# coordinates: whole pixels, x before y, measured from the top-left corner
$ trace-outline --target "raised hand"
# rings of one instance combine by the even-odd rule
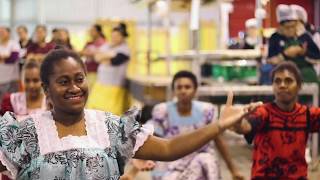
[[[262,105],[262,102],[251,103],[247,105],[239,106],[235,107],[231,104],[233,104],[233,93],[231,90],[228,94],[225,108],[221,111],[220,116],[218,123],[219,127],[223,129],[229,128],[238,122],[242,120],[241,119],[247,115],[251,112],[255,110],[258,106]]]

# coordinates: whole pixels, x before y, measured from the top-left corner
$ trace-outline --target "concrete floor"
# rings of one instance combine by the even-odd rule
[[[223,136],[225,140],[232,158],[233,158],[234,162],[238,168],[243,174],[246,178],[246,180],[250,180],[251,162],[251,153],[252,151],[250,147],[244,142],[243,138],[238,136],[231,133],[228,133]],[[222,160],[220,160],[221,166],[222,179],[225,180],[232,180],[231,176],[225,164]],[[312,171],[310,167],[309,174],[309,180],[320,180],[320,164],[317,169],[313,170]],[[143,172],[145,173],[139,173],[135,180],[151,180],[150,175],[151,174]]]

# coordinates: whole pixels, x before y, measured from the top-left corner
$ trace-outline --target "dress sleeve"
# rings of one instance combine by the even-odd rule
[[[111,58],[111,65],[116,66],[118,66],[127,62],[127,60],[128,62],[130,57],[128,55],[121,53],[117,53],[115,57]]]
[[[277,34],[273,34],[269,40],[268,45],[268,56],[266,57],[271,58],[279,54],[280,52],[281,54],[281,48],[279,44],[279,42],[280,40],[278,35]]]
[[[311,132],[319,132],[320,126],[320,108],[312,107],[308,110],[310,111],[310,128]]]
[[[259,107],[255,112],[250,115],[249,115],[247,119],[250,124],[252,129],[251,130],[249,133],[245,134],[245,138],[249,145],[250,144],[251,144],[256,134],[260,132],[265,126],[267,121],[268,121],[268,113],[264,107],[262,106],[263,107]]]
[[[133,108],[125,113],[122,117],[112,115],[114,116],[108,122],[108,134],[109,132],[111,146],[116,149],[117,155],[117,159],[119,167],[121,173],[123,173],[124,167],[130,158],[131,159],[148,138],[149,136],[153,134],[153,126],[149,125],[145,125],[141,126],[138,122],[140,115],[141,111],[137,108]]]
[[[20,165],[21,157],[21,149],[22,143],[21,138],[18,137],[20,136],[19,129],[19,125],[17,120],[12,112],[8,112],[4,114],[4,115],[0,120],[0,159],[1,163],[5,166],[10,173],[14,180],[17,175],[20,168],[19,163]]]

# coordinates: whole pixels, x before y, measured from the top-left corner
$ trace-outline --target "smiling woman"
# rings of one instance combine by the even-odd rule
[[[54,50],[47,55],[41,67],[41,78],[44,91],[52,106],[51,110],[36,114],[21,122],[16,121],[14,114],[8,112],[1,118],[0,135],[0,158],[1,162],[15,179],[95,179],[99,180],[112,179],[119,179],[123,172],[126,162],[133,157],[141,159],[146,159],[166,161],[176,160],[200,148],[214,138],[225,129],[231,126],[256,108],[260,103],[253,104],[240,108],[233,107],[231,94],[228,99],[228,104],[225,110],[223,118],[187,134],[167,140],[152,136],[153,130],[152,126],[140,126],[137,120],[140,116],[139,110],[135,109],[130,110],[120,117],[108,112],[84,109],[88,95],[88,87],[85,67],[79,56],[73,52],[64,50]]]
[[[66,117],[65,115],[71,112],[82,112],[86,102],[88,95],[88,88],[87,83],[85,78],[86,74],[85,66],[81,59],[76,54],[70,53],[68,54],[63,51],[58,51],[60,52],[49,54],[46,58],[47,62],[46,60],[43,64],[41,70],[41,78],[43,82],[43,88],[46,95],[54,105],[54,116],[61,114],[63,116],[60,118]]]

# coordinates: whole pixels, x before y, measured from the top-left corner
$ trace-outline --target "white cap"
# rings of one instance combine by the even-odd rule
[[[257,20],[255,18],[251,18],[251,19],[246,20],[245,25],[246,28],[255,27],[259,26],[258,25]]]
[[[298,19],[304,22],[305,23],[309,22],[308,21],[308,16],[306,10],[301,6],[294,4],[292,5],[290,5],[290,7],[296,15]]]
[[[293,12],[292,7],[291,9],[289,5],[282,4],[279,4],[276,9],[277,22],[280,23],[284,21],[291,20],[298,20],[296,13]]]

